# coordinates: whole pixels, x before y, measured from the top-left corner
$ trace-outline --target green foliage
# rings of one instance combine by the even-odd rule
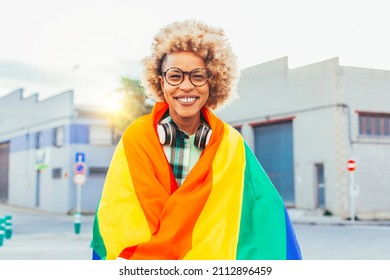
[[[121,104],[119,104],[120,109],[118,109],[113,112],[114,122],[114,126],[116,136],[120,136],[129,124],[141,116],[151,112],[152,106],[146,102],[147,97],[146,96],[143,88],[140,84],[139,80],[128,78],[130,77],[121,77],[120,81],[121,85],[113,95],[112,97]]]

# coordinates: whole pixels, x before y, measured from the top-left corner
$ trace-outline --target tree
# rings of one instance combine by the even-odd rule
[[[114,132],[116,139],[122,135],[127,126],[139,117],[150,112],[151,112],[152,106],[150,103],[146,102],[147,100],[143,87],[140,85],[140,81],[136,79],[132,79],[128,77],[121,77],[120,81],[121,87],[115,92],[110,96],[116,105],[114,110],[112,110],[114,121]]]

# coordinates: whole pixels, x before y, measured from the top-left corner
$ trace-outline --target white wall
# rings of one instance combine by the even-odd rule
[[[388,168],[386,162],[390,157],[390,140],[377,139],[363,140],[358,138],[358,120],[356,110],[390,113],[390,71],[383,71],[340,66],[337,58],[331,59],[294,69],[288,69],[287,58],[281,59],[254,66],[243,70],[238,88],[240,99],[216,113],[223,119],[233,125],[241,126],[243,136],[253,149],[254,138],[253,131],[250,126],[251,123],[293,117],[294,168],[296,208],[315,209],[316,191],[315,163],[323,163],[325,167],[326,207],[336,215],[349,217],[349,173],[346,168],[346,161],[353,156],[358,160],[358,167],[356,171],[356,177],[361,189],[361,193],[357,200],[357,214],[365,217],[390,216],[390,172],[386,172]],[[350,143],[350,129],[352,133],[353,146]]]
[[[361,217],[390,218],[390,170],[389,166],[390,152],[390,137],[384,138],[359,136],[358,123],[358,111],[387,113],[390,114],[390,71],[368,69],[353,67],[342,67],[343,71],[343,80],[345,95],[347,101],[351,108],[352,130],[352,137],[353,143],[351,152],[351,156],[356,159],[357,163],[355,174],[355,179],[356,183],[360,188],[360,194],[356,199],[357,215]]]
[[[41,171],[40,176],[39,208],[47,211],[63,213],[74,211],[76,207],[76,187],[73,181],[74,174],[73,167],[75,160],[75,152],[85,152],[87,159],[87,166],[108,167],[114,150],[114,145],[95,145],[75,143],[71,144],[70,129],[67,129],[72,125],[91,125],[110,126],[109,120],[95,111],[83,111],[75,108],[73,102],[73,95],[71,91],[40,101],[36,95],[24,99],[22,91],[17,91],[0,98],[0,109],[2,113],[0,117],[0,141],[10,141],[9,170],[9,179],[8,204],[28,207],[36,208],[37,184],[37,154],[45,152],[45,162],[48,166]],[[82,211],[95,212],[99,200],[104,181],[104,176],[89,179],[86,172],[87,181],[82,190]],[[53,128],[64,126],[65,138],[64,145],[60,147],[54,146],[51,140],[46,140],[38,151],[35,146],[35,135],[38,131],[43,133],[48,138],[52,138]],[[52,175],[53,168],[62,168],[61,178],[55,179]]]

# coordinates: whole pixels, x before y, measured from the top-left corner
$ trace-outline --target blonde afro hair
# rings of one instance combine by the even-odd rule
[[[152,43],[152,54],[143,59],[144,75],[141,80],[146,93],[150,97],[154,98],[157,101],[165,101],[159,80],[159,75],[161,75],[161,66],[164,59],[167,54],[179,51],[190,51],[203,58],[205,62],[206,68],[211,74],[209,81],[209,97],[206,106],[212,109],[220,107],[237,97],[236,87],[239,76],[239,72],[237,64],[237,60],[227,39],[222,29],[211,27],[201,22],[193,20],[186,20],[172,23],[163,28],[156,34]]]

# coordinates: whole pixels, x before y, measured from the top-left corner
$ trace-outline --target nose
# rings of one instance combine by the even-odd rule
[[[191,83],[190,78],[188,73],[185,73],[184,75],[184,79],[182,83],[180,85],[180,89],[185,90],[190,90],[194,88],[195,86]]]

